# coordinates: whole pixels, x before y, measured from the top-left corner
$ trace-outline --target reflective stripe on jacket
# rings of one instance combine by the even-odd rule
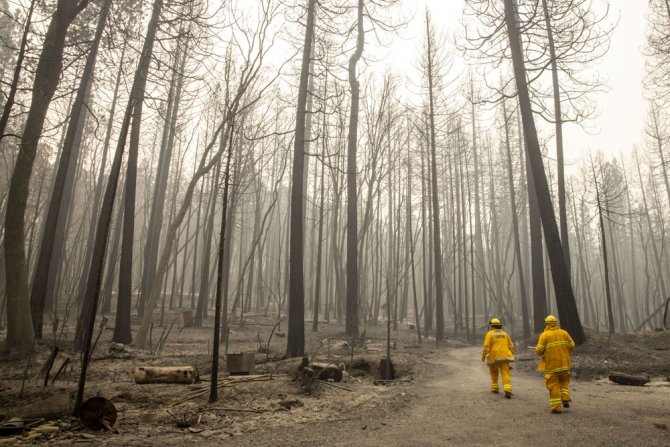
[[[503,329],[493,329],[488,331],[485,337],[482,350],[482,360],[486,360],[487,364],[491,365],[491,364],[502,361],[514,361],[514,345],[508,334]]]
[[[561,329],[556,325],[548,325],[540,336],[535,350],[537,355],[543,356],[538,367],[538,371],[545,374],[551,374],[563,371],[570,371],[570,356],[571,352],[575,346],[574,342],[567,331]]]

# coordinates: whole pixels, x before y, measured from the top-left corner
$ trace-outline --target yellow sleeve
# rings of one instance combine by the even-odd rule
[[[543,355],[546,347],[545,335],[546,334],[542,333],[539,338],[535,349],[536,355],[540,356]]]
[[[485,360],[485,359],[488,354],[490,350],[490,343],[491,341],[490,332],[487,332],[487,333],[484,340],[481,357],[482,361]]]
[[[570,335],[566,332],[568,340],[568,349],[571,353],[575,346],[575,344],[573,340]]]

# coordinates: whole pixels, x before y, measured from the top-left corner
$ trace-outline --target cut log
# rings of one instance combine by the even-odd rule
[[[609,379],[613,382],[620,384],[634,386],[643,386],[650,381],[649,376],[639,376],[618,372],[613,372],[609,374]]]
[[[193,366],[173,366],[169,367],[139,367],[134,370],[134,379],[137,384],[160,383],[175,383],[190,384],[199,382],[200,378],[197,369]]]

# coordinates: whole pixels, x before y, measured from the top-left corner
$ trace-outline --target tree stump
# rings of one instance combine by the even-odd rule
[[[384,380],[391,380],[395,379],[395,373],[393,364],[390,358],[381,358],[379,365],[379,379]]]
[[[103,428],[113,431],[113,427],[117,419],[117,411],[115,407],[110,401],[103,397],[98,396],[89,399],[82,405],[79,416],[81,421],[84,426],[93,430],[99,430]]]

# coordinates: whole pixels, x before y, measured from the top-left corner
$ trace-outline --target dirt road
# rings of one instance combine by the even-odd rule
[[[639,388],[613,385],[608,383],[573,382],[573,406],[562,415],[549,414],[548,397],[541,374],[514,369],[512,376],[514,396],[510,401],[488,391],[488,371],[479,360],[479,348],[468,347],[437,351],[411,384],[391,386],[387,392],[396,394],[391,398],[398,403],[397,413],[391,415],[366,409],[335,421],[314,423],[297,421],[295,428],[279,430],[258,431],[226,439],[224,445],[285,446],[490,446],[670,446],[670,387],[664,386]],[[195,441],[194,445],[216,445],[215,439]]]

